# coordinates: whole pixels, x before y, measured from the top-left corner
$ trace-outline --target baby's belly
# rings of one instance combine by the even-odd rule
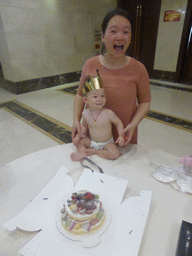
[[[98,142],[106,142],[110,140],[112,136],[112,132],[111,127],[107,127],[109,128],[99,128],[95,129],[97,128],[93,129],[95,128],[90,129],[89,133],[90,132],[91,141],[92,140]]]

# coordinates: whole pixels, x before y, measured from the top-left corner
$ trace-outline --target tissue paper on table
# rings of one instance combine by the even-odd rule
[[[68,169],[62,166],[61,166],[57,173],[56,173],[54,177],[41,191],[19,214],[2,225],[9,230],[15,230],[17,227],[23,230],[28,231],[37,231],[42,229],[47,223],[50,219],[52,208],[51,206],[57,201],[59,197],[60,197],[68,191],[72,189],[74,185],[73,181],[69,175],[67,175]]]

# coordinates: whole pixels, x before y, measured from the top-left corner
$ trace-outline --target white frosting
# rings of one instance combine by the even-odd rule
[[[94,210],[92,214],[85,214],[87,213],[83,214],[78,213],[80,212],[74,213],[73,213],[71,209],[70,209],[68,205],[65,205],[67,214],[69,214],[75,221],[75,219],[78,220],[82,220],[87,218],[91,219],[99,210],[100,204],[100,202],[95,202],[96,209]]]

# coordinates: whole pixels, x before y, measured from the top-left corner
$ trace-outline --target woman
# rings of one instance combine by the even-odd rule
[[[125,128],[123,131],[123,135],[125,135],[126,140],[125,144],[131,143],[136,144],[137,142],[137,127],[149,110],[151,97],[150,99],[149,79],[147,71],[143,64],[126,55],[127,50],[131,41],[131,25],[125,11],[120,9],[116,9],[108,13],[104,19],[102,25],[102,41],[106,49],[105,53],[101,55],[93,57],[87,60],[82,70],[79,87],[74,102],[74,111],[72,136],[72,140],[76,133],[80,133],[81,129],[80,121],[84,105],[82,98],[82,88],[85,80],[91,75],[96,77],[97,75],[97,68],[101,77],[106,96],[106,107],[112,110],[121,120]],[[117,139],[117,131],[113,127],[113,134],[115,139]]]

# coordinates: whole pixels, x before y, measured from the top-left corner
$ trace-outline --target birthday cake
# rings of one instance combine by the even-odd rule
[[[60,212],[61,212],[61,219],[62,225],[65,229],[73,234],[78,235],[86,234],[90,232],[94,231],[101,227],[105,219],[105,212],[102,203],[99,199],[99,195],[94,194],[88,191],[84,190],[85,191],[79,191],[75,193],[72,194],[71,198],[67,200]]]

